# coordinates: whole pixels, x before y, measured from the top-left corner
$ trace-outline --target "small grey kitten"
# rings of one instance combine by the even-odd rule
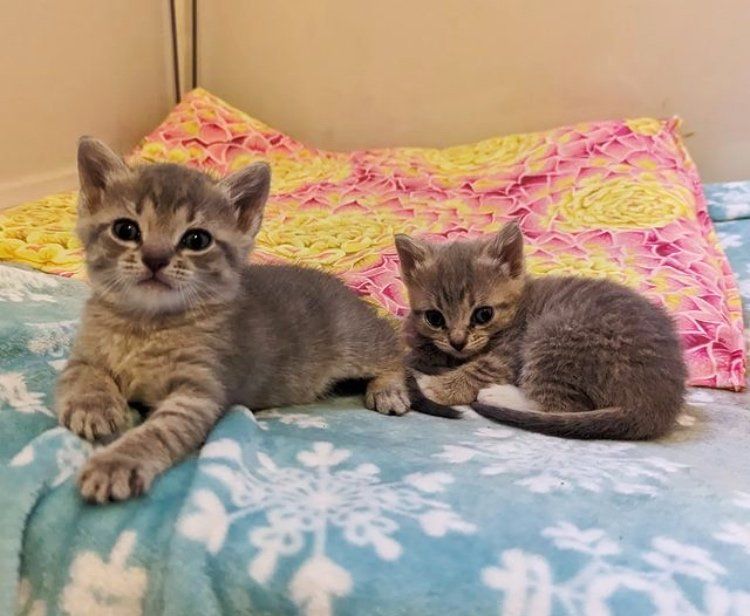
[[[98,502],[126,499],[146,491],[155,476],[198,447],[227,406],[240,403],[255,410],[280,405],[309,403],[329,392],[336,381],[367,378],[366,406],[385,414],[402,414],[409,409],[403,377],[401,344],[393,327],[333,276],[301,267],[245,264],[259,228],[270,185],[270,167],[256,163],[218,182],[200,172],[168,163],[131,168],[100,141],[83,137],[78,148],[80,187],[78,234],[84,246],[92,292],[69,360],[56,385],[56,411],[62,424],[89,441],[111,436],[126,428],[128,402],[153,409],[147,419],[89,457],[78,479],[83,497]]]
[[[673,324],[666,312],[628,288],[608,281],[575,277],[529,277],[524,273],[523,240],[519,227],[512,222],[490,239],[434,244],[399,235],[395,241],[401,261],[402,276],[408,290],[411,309],[404,328],[410,349],[407,361],[417,375],[418,389],[411,387],[413,409],[434,414],[454,417],[447,405],[470,404],[479,413],[503,423],[555,436],[598,439],[646,439],[661,436],[671,429],[683,403],[686,370]],[[532,409],[505,408],[476,401],[480,390],[492,384],[516,384],[532,403]]]

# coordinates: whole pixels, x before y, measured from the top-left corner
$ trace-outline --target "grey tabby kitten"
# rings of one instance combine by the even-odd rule
[[[127,427],[127,402],[139,403],[152,411],[145,421],[90,456],[79,477],[80,492],[86,499],[98,502],[126,499],[146,491],[156,475],[199,447],[225,408],[235,402],[256,409],[280,405],[308,403],[326,394],[338,380],[368,378],[365,405],[384,414],[402,414],[408,410],[399,337],[390,324],[331,275],[294,266],[246,265],[246,259],[260,226],[270,182],[269,166],[256,163],[218,182],[200,172],[168,163],[131,168],[101,142],[85,137],[79,143],[78,162],[81,187],[78,232],[86,252],[86,263],[92,289],[68,364],[60,376],[56,393],[56,410],[61,424],[90,441],[116,434]]]
[[[628,288],[608,281],[573,277],[531,278],[524,273],[522,233],[514,222],[489,239],[433,244],[399,235],[396,240],[403,275],[412,308],[405,327],[410,351],[408,362],[417,374],[420,391],[412,392],[414,410],[451,416],[444,405],[470,404],[478,412],[503,423],[552,435],[575,438],[624,439],[649,439],[665,434],[673,425],[683,402],[686,369],[673,325],[667,313]],[[494,406],[477,401],[479,390],[493,384],[517,385],[532,404],[524,409]]]

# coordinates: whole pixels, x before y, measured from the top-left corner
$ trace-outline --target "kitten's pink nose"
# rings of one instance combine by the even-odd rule
[[[451,336],[449,339],[450,344],[455,350],[460,351],[464,349],[466,345],[467,341],[467,337],[457,337]]]
[[[151,272],[155,274],[162,269],[163,269],[169,264],[170,260],[169,255],[162,253],[147,253],[142,255],[142,262]]]

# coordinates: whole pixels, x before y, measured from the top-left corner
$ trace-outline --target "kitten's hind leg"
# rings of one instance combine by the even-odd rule
[[[567,412],[571,413],[594,410],[594,404],[588,396],[570,384],[555,378],[551,375],[534,375],[522,374],[520,388],[527,398],[533,403],[537,410],[553,412]]]
[[[557,315],[537,320],[528,330],[522,351],[523,359],[519,385],[527,397],[537,403],[541,411],[560,413],[572,413],[588,411],[608,404],[596,404],[595,397],[600,402],[607,402],[601,391],[608,381],[600,362],[595,362],[591,354],[596,345],[596,330],[584,326],[574,327]]]

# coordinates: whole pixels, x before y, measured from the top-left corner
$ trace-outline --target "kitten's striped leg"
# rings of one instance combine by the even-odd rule
[[[438,375],[422,375],[417,378],[418,384],[424,395],[435,402],[448,406],[470,404],[475,401],[480,390],[492,384],[505,383],[510,382],[512,374],[508,364],[501,358],[488,353],[479,357],[460,366]]]
[[[79,360],[71,359],[61,373],[57,383],[55,395],[55,409],[60,423],[77,435],[91,441],[117,433],[126,428],[128,423],[127,404],[117,385],[108,372]]]
[[[141,425],[131,430],[109,445],[95,452],[86,463],[79,477],[79,486],[82,496],[87,500],[102,503],[112,500],[123,500],[137,496],[148,490],[154,478],[197,449],[204,441],[223,410],[216,387],[207,389],[196,385],[185,385],[178,388],[161,402],[151,416]]]

